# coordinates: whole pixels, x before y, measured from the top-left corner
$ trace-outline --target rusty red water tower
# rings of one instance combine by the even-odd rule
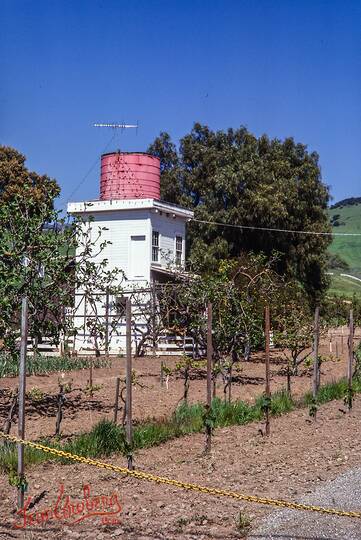
[[[141,199],[160,199],[160,161],[157,157],[144,153],[133,153],[116,151],[104,154],[101,157],[100,200]]]

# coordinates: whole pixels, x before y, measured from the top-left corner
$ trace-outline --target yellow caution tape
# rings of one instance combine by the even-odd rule
[[[221,496],[243,501],[265,505],[292,509],[297,510],[309,511],[332,515],[355,518],[361,518],[361,512],[350,511],[346,511],[335,509],[269,498],[243,494],[216,488],[201,486],[197,484],[184,482],[136,470],[130,470],[126,468],[84,457],[61,450],[45,446],[39,443],[23,440],[14,436],[5,434],[0,431],[0,437],[9,441],[40,450],[58,457],[65,458],[77,462],[109,470],[138,479],[173,486],[179,488],[216,496]]]

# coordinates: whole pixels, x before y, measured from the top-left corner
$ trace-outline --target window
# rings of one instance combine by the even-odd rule
[[[159,260],[159,232],[153,230],[152,233],[152,261],[154,262],[158,262]]]
[[[183,240],[182,236],[176,236],[176,254],[175,261],[178,265],[182,264],[182,260],[183,244]]]

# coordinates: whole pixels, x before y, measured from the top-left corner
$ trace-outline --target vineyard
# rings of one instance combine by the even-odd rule
[[[332,478],[334,471],[344,470],[356,457],[356,452],[350,456],[332,426],[341,426],[352,437],[358,408],[361,383],[356,369],[361,358],[361,331],[356,327],[353,346],[355,351],[355,376],[352,383],[352,399],[355,411],[347,413],[349,390],[346,376],[349,354],[348,327],[331,328],[321,337],[318,350],[320,362],[320,386],[315,400],[312,393],[313,366],[312,347],[305,349],[305,360],[299,367],[296,374],[289,375],[290,351],[275,347],[270,350],[271,398],[269,404],[265,398],[266,370],[264,350],[254,351],[248,360],[232,365],[231,379],[219,370],[213,370],[211,412],[206,409],[207,360],[185,357],[145,357],[133,358],[132,372],[133,420],[132,456],[136,467],[156,470],[163,474],[162,464],[172,471],[173,476],[191,475],[192,479],[211,485],[216,481],[225,487],[233,486],[232,475],[242,466],[242,488],[273,496],[293,498],[318,479],[313,471],[320,458],[311,466],[308,457],[302,475],[293,476],[292,486],[282,487],[289,471],[295,471],[303,459],[301,449],[281,466],[281,456],[299,442],[312,448],[321,437],[332,437],[332,443],[322,453],[330,454],[327,469],[322,471],[322,479]],[[126,358],[102,357],[29,357],[26,399],[25,403],[27,439],[39,441],[79,455],[112,459],[121,463],[129,453],[125,434],[126,416],[124,393],[126,380]],[[149,495],[141,483],[127,480],[122,490],[126,512],[121,528],[115,526],[108,531],[127,533],[129,538],[136,538],[140,530],[139,504],[145,508],[149,530],[157,530],[159,517],[167,509],[164,527],[164,537],[193,538],[192,533],[204,531],[208,527],[227,538],[243,538],[265,513],[265,509],[243,506],[241,510],[233,503],[226,503],[228,522],[221,513],[212,511],[208,501],[202,498],[200,503],[193,494],[188,501],[180,494],[173,491],[171,505],[164,497],[170,489],[150,488],[151,498],[156,500],[157,517],[149,509],[155,505],[147,502]],[[69,470],[86,475],[77,465],[59,465],[42,452],[25,450],[26,476],[30,493],[39,493],[44,488],[38,476],[33,477],[37,470],[44,470],[54,484]],[[0,421],[11,433],[17,425],[16,401],[17,389],[17,364],[8,356],[2,363]],[[13,499],[11,484],[16,476],[16,454],[13,445],[5,444],[0,449],[1,485],[7,495],[5,507],[10,509]],[[212,423],[212,449],[208,459],[204,457],[204,430],[209,417]],[[258,456],[253,481],[246,473],[248,459],[252,470],[252,453]],[[99,493],[104,491],[102,476],[93,472],[92,476]],[[267,406],[271,425],[271,438],[265,437],[265,417]],[[287,434],[288,446],[283,438],[290,421],[297,430]],[[228,453],[227,462],[220,468],[222,452]],[[74,481],[66,480],[66,485],[74,492]],[[82,527],[82,532],[92,538],[90,529]],[[209,471],[206,475],[194,471],[203,463],[200,470]],[[235,449],[243,454],[241,460],[233,454]],[[357,436],[351,447],[358,444]],[[278,458],[272,453],[277,449]],[[193,473],[186,472],[190,466]]]

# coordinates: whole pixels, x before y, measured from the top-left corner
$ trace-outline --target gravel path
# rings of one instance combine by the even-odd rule
[[[249,539],[260,540],[315,540],[319,539],[330,540],[361,540],[361,519],[331,516],[316,513],[287,510],[281,510],[270,514],[264,521],[262,525],[248,536]],[[337,477],[334,481],[327,482],[311,494],[301,498],[300,502],[348,510],[361,511],[361,468],[355,468]]]

